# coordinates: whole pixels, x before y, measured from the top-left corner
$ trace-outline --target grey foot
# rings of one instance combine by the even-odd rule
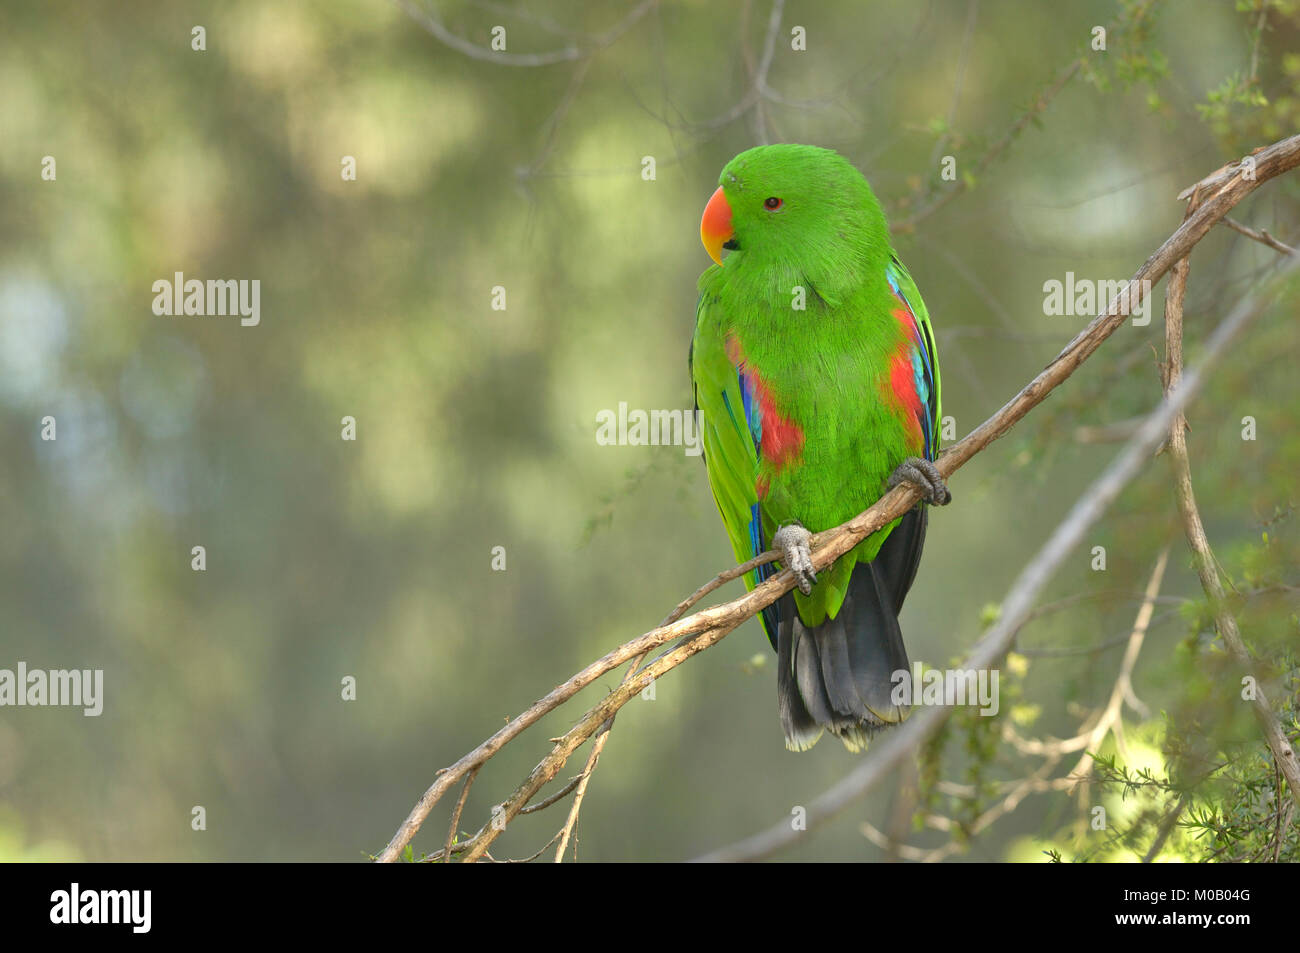
[[[772,538],[772,547],[782,553],[782,563],[793,572],[799,589],[805,595],[809,595],[813,585],[818,581],[812,565],[810,546],[812,534],[801,525],[794,523],[779,528]]]
[[[891,489],[902,482],[910,483],[920,491],[924,501],[933,505],[947,505],[951,500],[951,494],[934,464],[930,461],[917,457],[909,457],[898,467],[888,479],[887,488]]]

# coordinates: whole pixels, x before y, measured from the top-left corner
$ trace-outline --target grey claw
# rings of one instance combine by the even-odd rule
[[[818,581],[812,565],[810,546],[812,534],[800,524],[794,523],[779,528],[772,538],[772,547],[782,553],[782,563],[794,573],[798,588],[805,596],[811,594],[812,586]]]
[[[917,457],[908,457],[890,476],[887,483],[887,488],[891,489],[900,483],[905,482],[912,484],[921,492],[923,500],[933,505],[947,505],[952,499],[951,494],[933,462]]]

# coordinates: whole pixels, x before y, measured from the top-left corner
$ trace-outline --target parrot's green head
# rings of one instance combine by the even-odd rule
[[[807,145],[780,144],[756,147],[736,156],[721,172],[718,189],[707,204],[701,223],[701,238],[711,257],[722,266],[722,248],[734,251],[727,261],[726,271],[778,265],[814,277],[828,278],[835,268],[855,271],[890,251],[889,232],[883,213],[867,181],[844,157],[831,150]]]

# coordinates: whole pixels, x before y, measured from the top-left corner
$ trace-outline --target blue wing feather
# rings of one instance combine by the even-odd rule
[[[933,461],[938,451],[935,429],[939,413],[938,402],[939,393],[936,383],[935,355],[915,309],[900,286],[899,275],[900,263],[892,257],[886,268],[887,278],[893,292],[911,314],[916,333],[913,337],[912,362],[915,388],[924,411],[918,416],[924,440],[924,451],[926,459]]]

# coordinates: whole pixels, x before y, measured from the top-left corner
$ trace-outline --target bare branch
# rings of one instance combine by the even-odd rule
[[[978,177],[1009,147],[1030,122],[1043,112],[1080,70],[1084,61],[1080,57],[1060,71],[1047,88],[1040,93],[1025,111],[997,141],[976,161],[972,170],[974,176]],[[895,224],[893,230],[896,235],[914,231],[917,224],[934,214],[968,189],[968,178],[960,178],[951,187],[910,215]]]
[[[1141,417],[1135,417],[1099,425],[1081,425],[1075,428],[1073,437],[1076,442],[1082,444],[1120,443],[1130,438],[1141,423]]]
[[[1294,803],[1300,807],[1300,762],[1267,698],[1249,652],[1243,641],[1235,618],[1229,609],[1215,558],[1202,522],[1192,486],[1186,439],[1186,420],[1180,413],[1171,423],[1169,446],[1175,481],[1175,493],[1186,536],[1195,561],[1197,573],[1215,619],[1217,630],[1237,664],[1254,678],[1256,685],[1252,702],[1255,714],[1278,767],[1286,779]],[[1166,393],[1177,387],[1182,375],[1182,332],[1183,302],[1190,264],[1185,256],[1175,266],[1167,289],[1165,314],[1166,332],[1166,361],[1162,369]],[[1189,201],[1188,216],[1192,215],[1201,195],[1197,189]],[[1300,262],[1294,254],[1289,260],[1291,268]]]
[[[1282,242],[1275,238],[1265,230],[1256,230],[1242,224],[1230,218],[1224,217],[1222,224],[1242,234],[1275,250],[1288,255],[1298,255],[1300,251]]]
[[[1160,825],[1156,836],[1149,848],[1142,858],[1142,863],[1150,863],[1159,853],[1179,818],[1191,801],[1190,795],[1184,794],[1180,798],[1174,808],[1163,820]]]
[[[1015,811],[1027,795],[1060,790],[1070,783],[1068,779],[1048,779],[1049,775],[1059,761],[1059,756],[1054,756],[1045,761],[1034,773],[1013,784],[1005,796],[982,813],[969,827],[968,834],[972,837],[981,833],[1002,817]],[[933,850],[924,852],[917,859],[923,862],[935,863],[961,850],[961,843],[955,839]]]
[[[500,65],[516,67],[540,67],[578,60],[611,45],[657,5],[658,0],[645,0],[607,32],[586,39],[586,47],[571,44],[561,49],[536,53],[512,53],[485,48],[460,37],[447,28],[432,6],[424,7],[411,0],[394,0],[407,15],[445,45],[471,58]]]
[[[443,853],[443,858],[450,858],[457,838],[459,823],[468,794],[478,772],[477,767],[468,773],[460,795],[454,809]]]
[[[938,163],[944,147],[950,139],[964,83],[969,53],[978,17],[979,0],[968,0],[967,20],[960,50],[951,98],[944,128],[936,139],[926,167],[933,169]]]
[[[1000,157],[1025,128],[1041,114],[1081,70],[1085,62],[1084,56],[1080,56],[1058,72],[1048,86],[1039,92],[1031,103],[1009,128],[971,167],[973,175],[958,180],[947,190],[940,192],[932,186],[924,196],[912,196],[906,201],[910,204],[921,199],[930,199],[927,203],[907,217],[894,223],[894,234],[916,231],[916,225],[932,215],[969,189],[971,181],[981,175],[994,161]],[[1123,30],[1125,22],[1139,22],[1160,0],[1152,0],[1144,6],[1132,9],[1106,26],[1107,34],[1117,33]],[[973,7],[969,11],[968,29],[974,19],[975,11]],[[936,153],[943,140],[942,136],[934,149]],[[930,164],[933,169],[934,161],[933,155]],[[949,125],[953,114],[950,110]]]
[[[1136,701],[1131,685],[1131,675],[1148,629],[1167,563],[1169,548],[1167,544],[1161,551],[1148,582],[1143,601],[1128,640],[1128,645],[1109,699],[1088,733],[1083,755],[1069,774],[1075,785],[1086,784],[1093,766],[1093,757],[1108,734],[1113,732],[1124,756],[1128,760],[1119,729],[1124,701]],[[1133,706],[1141,711],[1141,707]]]
[[[793,575],[785,569],[741,597],[656,628],[614,650],[569,679],[439,775],[414,806],[378,859],[387,863],[397,859],[442,795],[471,769],[482,764],[525,729],[609,670],[672,640],[692,636],[615,689],[566,734],[502,808],[501,823],[485,826],[466,856],[472,858],[480,845],[483,851],[532,796],[559,772],[568,756],[647,683],[712,644],[793,588]],[[1183,222],[1135,274],[1123,291],[1061,351],[1047,367],[988,420],[940,455],[935,464],[945,479],[1012,427],[1078,368],[1123,322],[1150,289],[1178,259],[1183,257],[1234,205],[1266,181],[1300,164],[1299,134],[1257,151],[1254,177],[1235,176]],[[901,483],[853,520],[814,537],[813,568],[822,570],[866,537],[912,508],[919,500],[916,489]],[[1071,533],[1087,528],[1140,465],[1150,418],[1109,471],[1109,482],[1098,481],[1092,503],[1061,527]],[[946,709],[928,709],[876,747],[863,766],[869,768],[899,760],[942,723]],[[1031,566],[1023,585],[1031,598],[1046,580],[1040,566]],[[987,647],[995,631],[1009,644],[1015,632],[999,623],[979,644]],[[1246,320],[1240,306],[1220,329]],[[1180,404],[1193,389],[1190,384],[1169,397]],[[775,560],[776,553],[768,553],[750,562],[759,565]],[[1005,646],[986,660],[991,663],[1005,651]],[[1055,548],[1043,555],[1064,558]],[[1019,602],[1009,598],[1008,605],[1020,610]],[[1068,544],[1064,541],[1048,542],[1058,548]]]
[[[555,856],[555,863],[561,863],[570,838],[577,822],[582,800],[592,774],[597,766],[601,752],[610,735],[613,722],[612,717],[601,729],[594,742],[592,749],[576,790],[570,812],[559,834],[559,843]]]
[[[583,774],[576,775],[558,791],[538,803],[529,805],[520,811],[521,815],[537,812],[548,808],[574,791],[582,780]]]

